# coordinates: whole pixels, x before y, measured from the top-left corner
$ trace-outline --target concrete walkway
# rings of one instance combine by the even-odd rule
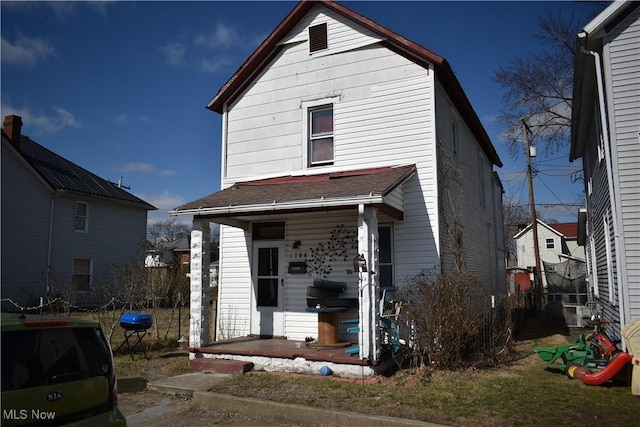
[[[292,404],[287,404],[250,398],[244,398],[215,393],[209,390],[215,389],[216,384],[225,378],[228,374],[202,373],[188,373],[181,375],[164,378],[149,382],[147,388],[158,392],[177,395],[193,396],[193,405],[201,409],[213,408],[224,411],[232,412],[267,420],[301,426],[325,426],[380,427],[410,426],[419,427],[442,427],[442,425],[406,419],[363,414],[343,411],[337,411]]]

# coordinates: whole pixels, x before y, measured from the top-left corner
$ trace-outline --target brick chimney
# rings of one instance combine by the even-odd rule
[[[19,144],[20,139],[21,135],[22,121],[21,117],[16,115],[10,115],[5,117],[3,122],[4,130],[5,134],[9,137],[10,141],[15,145]]]

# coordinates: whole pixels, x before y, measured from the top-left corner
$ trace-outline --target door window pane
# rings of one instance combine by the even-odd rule
[[[278,278],[258,278],[257,302],[257,306],[278,307]]]
[[[258,248],[258,276],[278,276],[278,248]]]
[[[279,253],[278,248],[258,248],[258,257],[257,299],[257,306],[278,307],[278,280],[279,268],[278,257]]]

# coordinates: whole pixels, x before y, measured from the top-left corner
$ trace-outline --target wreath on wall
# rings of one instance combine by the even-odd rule
[[[356,234],[352,231],[347,230],[344,225],[338,225],[331,231],[329,241],[325,242],[319,242],[316,248],[310,248],[310,254],[305,260],[309,269],[308,271],[309,277],[313,274],[322,278],[326,278],[333,270],[332,263],[336,261],[348,261],[348,250],[357,248]]]

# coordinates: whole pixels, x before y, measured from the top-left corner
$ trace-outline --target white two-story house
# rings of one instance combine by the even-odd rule
[[[357,346],[356,359],[376,362],[380,356],[379,327],[379,300],[385,289],[401,289],[406,280],[427,269],[443,274],[463,270],[473,273],[484,283],[488,295],[506,294],[502,214],[502,186],[493,168],[502,162],[446,59],[335,2],[300,2],[214,96],[207,107],[222,116],[222,190],[174,209],[173,215],[194,215],[191,249],[191,294],[192,326],[190,344],[193,353],[213,340],[209,333],[206,256],[202,253],[209,238],[210,223],[221,223],[217,325],[217,339],[254,335],[301,340],[318,335],[324,304],[310,304],[309,289],[318,278],[347,285],[339,297],[348,300],[338,318],[358,318],[359,333],[350,334],[340,327],[338,341],[353,341]]]

